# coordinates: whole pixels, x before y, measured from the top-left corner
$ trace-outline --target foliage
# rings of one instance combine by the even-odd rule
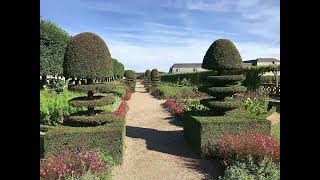
[[[204,156],[210,156],[215,155],[216,150],[217,140],[223,135],[227,133],[240,133],[244,131],[255,131],[259,132],[263,134],[270,134],[271,122],[263,118],[258,117],[254,118],[250,116],[247,112],[240,108],[227,112],[225,116],[211,116],[209,112],[204,111],[200,112],[194,111],[184,113],[183,120],[184,136],[195,152],[199,153]]]
[[[184,73],[164,74],[161,75],[161,80],[162,82],[173,83],[178,83],[185,78],[185,79],[189,80],[192,85],[197,85],[206,84],[208,75],[209,76],[213,76],[217,74],[217,72],[215,71],[198,71],[200,72]]]
[[[116,59],[114,58],[112,58],[113,68],[113,73],[115,77],[123,77],[124,75],[124,65]]]
[[[262,134],[254,131],[248,132],[245,131],[238,134],[227,133],[220,137],[217,143],[218,151],[218,156],[222,158],[227,164],[235,160],[239,160],[241,161],[246,160],[249,154],[255,162],[259,162],[265,157],[270,157],[274,162],[278,163],[280,160],[280,143],[269,135]]]
[[[280,165],[279,165],[275,163],[269,158],[264,158],[261,162],[257,164],[252,161],[252,159],[248,158],[248,160],[243,162],[241,161],[236,161],[226,169],[224,177],[220,179],[223,180],[257,180],[255,179],[264,180],[280,180]]]
[[[172,99],[168,99],[164,104],[164,105],[167,109],[168,111],[172,113],[177,117],[182,117],[183,115],[183,109],[180,104],[177,103],[176,100]]]
[[[110,95],[106,95],[108,96],[94,96],[94,98],[93,99],[89,99],[87,96],[77,97],[70,100],[69,101],[69,105],[76,107],[88,107],[103,106],[112,104],[116,102],[116,98]]]
[[[114,93],[123,98],[129,89],[126,85],[111,83],[103,83],[103,84],[85,85],[79,85],[71,86],[70,85],[69,90],[74,91],[88,93],[86,92],[91,91],[99,93]]]
[[[219,71],[227,69],[234,69],[241,68],[242,63],[242,59],[236,47],[230,40],[224,39],[219,39],[215,41],[214,41],[207,51],[204,57],[202,65],[203,68],[211,70],[217,70]]]
[[[113,112],[113,115],[118,116],[124,116],[128,110],[128,106],[125,101],[122,101],[119,107],[116,111]]]
[[[127,92],[123,99],[126,101],[130,100],[131,98],[132,92],[131,91],[127,91]]]
[[[65,81],[60,79],[53,79],[50,83],[45,86],[46,89],[50,92],[54,92],[59,93],[63,92],[67,85]]]
[[[271,129],[271,132],[273,133],[271,133],[273,138],[274,138],[279,141],[280,141],[280,122],[278,123],[273,125]]]
[[[89,150],[99,148],[104,155],[110,155],[113,159],[115,164],[120,164],[122,163],[124,143],[125,131],[125,116],[116,116],[119,118],[113,122],[106,125],[99,126],[93,127],[82,127],[58,126],[54,126],[50,127],[44,136],[40,138],[40,152],[43,152],[44,155],[49,154],[57,155],[60,154],[61,150],[65,148],[69,148],[72,150],[80,149],[81,150]]]
[[[179,86],[174,86],[167,84],[158,84],[160,85],[154,88],[150,88],[149,91],[151,94],[158,98],[164,98],[166,99],[171,98],[179,100],[179,99],[183,99],[190,98],[199,97],[201,94],[198,93],[197,89],[194,88],[189,86],[177,87]]]
[[[91,127],[105,125],[103,124],[111,123],[118,120],[119,118],[113,115],[113,113],[107,111],[99,110],[95,110],[95,115],[88,115],[87,111],[79,111],[75,113],[70,114],[70,116],[66,117],[66,118],[63,123],[63,125],[67,126],[80,127]]]
[[[247,87],[248,90],[253,91],[259,88],[261,85],[263,81],[262,80],[262,75],[267,72],[281,71],[280,70],[280,65],[269,65],[265,66],[256,66],[244,68],[240,71],[246,76],[246,78],[243,82],[243,85]]]
[[[101,174],[105,172],[109,167],[108,162],[103,160],[99,155],[97,151],[93,150],[87,151],[72,151],[68,149],[65,149],[58,154],[60,155],[56,155],[47,154],[44,159],[40,159],[40,179],[51,179],[53,180],[58,179],[65,178],[72,175],[75,176],[81,176],[89,172],[93,174]]]
[[[65,55],[64,68],[64,76],[68,78],[74,78],[72,77],[81,78],[85,78],[90,79],[110,77],[113,76],[112,70],[113,69],[110,52],[105,42],[98,35],[88,32],[84,32],[86,33],[81,33],[73,37],[69,43],[67,47]]]
[[[55,24],[49,21],[44,20],[40,18],[40,75],[62,75],[63,73],[63,64],[65,52],[67,45],[70,40],[71,37],[63,30]]]
[[[68,102],[70,99],[84,95],[83,93],[76,93],[68,91],[65,91],[59,94],[54,93],[50,93],[46,91],[42,90],[41,92],[40,90],[40,124],[53,125],[61,124],[66,116],[77,111],[78,110],[80,110],[80,108],[76,108],[69,106]]]
[[[191,86],[191,84],[190,80],[188,80],[186,78],[182,79],[182,80],[179,84],[183,86]]]
[[[268,101],[264,98],[258,98],[250,99],[252,98],[248,98],[244,100],[244,108],[249,111],[252,115],[257,116],[263,114],[267,114],[268,110],[267,112]]]
[[[131,79],[135,79],[135,74],[133,70],[126,70],[124,74],[125,77]]]
[[[151,79],[151,71],[150,70],[146,70],[145,75],[146,78]]]
[[[187,99],[187,100],[181,103],[181,105],[184,111],[204,111],[209,109],[207,107],[202,105],[199,100]]]

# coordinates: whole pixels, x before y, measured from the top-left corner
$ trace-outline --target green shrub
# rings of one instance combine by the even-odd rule
[[[198,93],[197,90],[192,87],[188,86],[181,86],[183,87],[174,86],[167,84],[160,84],[156,87],[150,88],[150,90],[151,94],[158,98],[162,98],[169,99],[167,98],[182,99],[199,97],[201,94]]]
[[[101,110],[95,110],[95,115],[93,116],[88,116],[86,111],[79,111],[75,113],[73,113],[64,120],[63,125],[77,127],[87,127],[92,126],[90,127],[103,125],[107,123],[111,123],[115,121],[119,120],[119,117],[114,115],[110,112],[105,111]]]
[[[150,70],[146,70],[145,75],[145,76],[147,79],[151,79],[151,71]]]
[[[195,152],[199,153],[203,156],[209,156],[215,154],[217,142],[222,135],[226,133],[239,133],[245,131],[256,131],[265,134],[270,134],[271,122],[265,119],[261,118],[253,118],[248,115],[244,110],[240,109],[236,109],[227,113],[225,116],[211,116],[209,114],[202,112],[196,112],[194,111],[190,112],[186,112],[183,117],[184,136]]]
[[[185,79],[189,80],[192,85],[199,85],[206,84],[207,82],[207,77],[216,75],[218,73],[215,71],[204,71],[200,72],[184,73],[166,74],[162,74],[161,76],[161,80],[162,82],[173,83],[178,83],[185,78]]]
[[[153,69],[151,72],[151,85],[154,86],[158,86],[158,85],[160,81],[159,71],[157,69]]]
[[[106,96],[94,96],[94,98],[92,99],[88,99],[88,97],[77,97],[70,100],[69,101],[69,105],[76,107],[80,107],[97,106],[103,106],[112,104],[116,101],[114,97],[110,95]]]
[[[59,79],[55,79],[53,80],[48,84],[44,87],[50,92],[54,92],[59,93],[63,92],[67,85],[67,83],[63,80]]]
[[[113,76],[112,71],[113,67],[112,65],[111,56],[108,48],[105,42],[97,35],[89,32],[84,32],[86,33],[81,33],[73,37],[69,43],[67,47],[65,55],[64,68],[64,76],[68,78],[74,78],[72,77],[90,79],[110,77]]]
[[[226,169],[224,177],[221,179],[226,180],[257,180],[255,179],[262,180],[280,180],[280,165],[276,164],[277,163],[272,162],[272,160],[268,158],[266,158],[260,163],[258,164],[254,163],[250,158],[249,160],[244,162],[240,161],[236,161],[230,166]]]
[[[71,38],[66,32],[59,27],[53,23],[45,20],[40,19],[40,75],[62,75],[63,73],[63,64],[65,52],[67,45]]]
[[[271,129],[272,134],[272,138],[273,137],[279,141],[280,141],[280,122],[278,123],[273,125]]]
[[[124,75],[124,65],[116,59],[112,58],[113,68],[113,72],[115,77],[123,77]]]
[[[123,116],[116,121],[112,122],[105,125],[94,127],[79,127],[61,126],[57,126],[53,127],[47,131],[45,135],[41,137],[40,144],[40,151],[46,154],[51,153],[54,155],[58,154],[64,148],[69,148],[72,150],[81,149],[94,149],[99,148],[104,155],[110,155],[114,161],[117,165],[122,163],[123,157],[124,144],[125,132],[125,116]]]
[[[267,109],[268,105],[268,101],[264,98],[261,98],[255,99],[248,98],[244,100],[244,108],[249,111],[252,115],[257,116],[262,114],[266,114],[268,113]]]
[[[242,64],[242,59],[236,47],[230,40],[224,39],[219,39],[215,41],[214,41],[207,51],[204,57],[202,65],[203,68],[211,70],[217,70],[219,71],[227,69],[236,69],[241,68]]]
[[[66,116],[77,111],[78,110],[80,110],[80,108],[76,108],[71,106],[69,106],[68,102],[70,99],[84,95],[83,93],[76,93],[68,91],[65,91],[59,94],[47,92],[47,91],[42,90],[41,92],[40,90],[40,124],[53,125],[61,124]]]
[[[191,80],[188,80],[185,78],[183,79],[182,80],[179,84],[183,86],[191,86],[192,85],[190,81]]]
[[[74,91],[88,93],[86,92],[91,91],[99,93],[114,93],[123,98],[127,92],[129,90],[127,86],[121,84],[109,83],[103,83],[103,84],[85,85],[79,85],[71,86],[70,85],[69,90]]]
[[[125,77],[131,79],[135,79],[135,74],[133,70],[126,70],[124,74]]]

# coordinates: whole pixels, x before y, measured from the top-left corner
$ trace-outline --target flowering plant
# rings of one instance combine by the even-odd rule
[[[280,162],[280,143],[272,137],[268,135],[261,134],[257,132],[243,132],[239,134],[226,134],[218,140],[218,155],[224,159],[227,163],[233,160],[241,160],[246,159],[249,155],[258,162],[265,157],[270,157],[275,162]]]
[[[100,174],[104,172],[108,169],[108,162],[103,160],[102,159],[97,152],[92,150],[90,151],[78,152],[74,152],[70,150],[64,150],[57,156],[52,155],[48,154],[45,158],[40,160],[40,178],[45,179],[53,180],[54,179],[63,179],[69,176],[80,176],[84,174],[89,171],[94,174]]]
[[[116,111],[113,112],[114,115],[119,116],[124,116],[125,115],[128,108],[127,103],[124,101],[122,101],[119,107]]]
[[[172,99],[168,99],[164,104],[165,107],[172,113],[176,116],[178,117],[182,117],[183,113],[183,108],[175,101],[177,100]]]
[[[132,92],[131,91],[127,91],[126,95],[124,96],[124,100],[127,101],[131,99]]]

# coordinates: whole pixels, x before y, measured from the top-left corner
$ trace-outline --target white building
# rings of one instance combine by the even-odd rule
[[[242,67],[243,65],[243,67],[258,66],[263,66],[277,64],[281,65],[280,64],[280,60],[273,58],[256,58],[258,59],[243,61]],[[263,75],[264,76],[274,76],[274,73],[272,72],[268,72]],[[280,72],[278,72],[278,75],[280,75]]]
[[[202,63],[178,63],[180,64],[175,64],[171,67],[170,68],[169,73],[185,73],[192,72],[205,71],[209,71],[206,69],[204,69],[200,66],[202,66]]]

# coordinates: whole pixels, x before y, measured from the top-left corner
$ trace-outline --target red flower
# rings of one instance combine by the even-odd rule
[[[124,100],[127,101],[131,99],[132,92],[131,91],[127,91],[126,95],[124,96]]]

